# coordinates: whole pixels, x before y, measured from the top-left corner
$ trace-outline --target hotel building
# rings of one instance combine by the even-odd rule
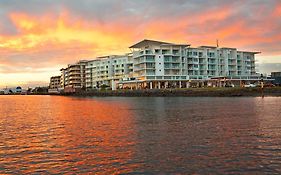
[[[255,55],[259,52],[251,52],[239,51],[235,48],[222,48],[210,46],[191,47],[187,44],[176,44],[158,41],[148,40],[144,40],[131,46],[133,57],[133,63],[134,67],[133,72],[135,80],[122,82],[120,84],[132,86],[134,83],[134,87],[139,88],[148,88],[185,87],[189,87],[191,81],[200,82],[200,80],[210,80],[216,78],[244,80],[243,79],[249,80],[253,78],[256,79],[258,75],[256,74],[255,67]]]
[[[88,89],[92,89],[99,88],[103,86],[107,86],[112,88],[114,91],[117,87],[117,84],[121,81],[129,78],[133,76],[133,67],[132,56],[131,54],[128,54],[124,55],[116,55],[100,57],[94,60],[88,61],[86,65],[86,88]]]
[[[67,68],[61,69],[61,86],[67,91],[73,91],[73,89],[94,89],[104,87],[109,87],[114,90],[118,88],[129,88],[133,89],[148,88],[166,88],[173,87],[182,88],[184,87],[189,88],[192,82],[205,84],[211,82],[211,86],[223,86],[222,82],[224,83],[228,80],[240,82],[244,80],[248,80],[259,81],[259,75],[255,70],[255,55],[259,52],[240,51],[234,48],[208,46],[192,47],[188,44],[179,44],[150,40],[143,40],[129,47],[131,51],[130,54],[99,57],[95,59],[86,61],[87,60],[80,61],[75,64],[70,64]]]
[[[78,90],[83,89],[86,87],[86,78],[85,80],[86,75],[85,73],[86,69],[86,65],[88,61],[82,60],[74,64],[69,64],[67,68],[62,68],[61,71],[61,78],[60,83],[62,88],[67,92],[73,92]]]

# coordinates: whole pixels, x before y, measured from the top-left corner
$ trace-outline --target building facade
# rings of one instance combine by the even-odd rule
[[[61,88],[61,81],[60,83],[61,79],[61,76],[54,76],[50,78],[50,82],[49,87],[51,89],[57,89]]]
[[[61,69],[60,85],[67,91],[71,91],[77,89],[98,89],[103,87],[107,87],[114,90],[118,88],[132,88],[130,89],[149,88],[190,87],[192,82],[200,82],[208,80],[215,82],[215,86],[221,85],[220,81],[228,79],[235,80],[259,80],[258,75],[255,70],[255,56],[258,52],[239,51],[235,48],[231,48],[208,46],[192,47],[188,44],[177,44],[159,41],[149,40],[143,40],[129,47],[132,53],[123,55],[115,55],[100,57],[90,60],[86,60],[80,61],[75,64],[71,64],[66,68]]]
[[[73,92],[82,89],[86,88],[86,65],[88,61],[82,60],[74,64],[70,64],[66,67],[68,68],[62,68],[61,70],[60,83],[62,88],[67,92]]]
[[[138,43],[137,43],[129,48],[132,49],[133,57],[133,64],[134,66],[133,73],[136,80],[132,81],[124,82],[120,84],[132,86],[136,88],[152,88],[175,87],[188,87],[190,81],[205,80],[216,77],[223,77],[231,79],[250,79],[257,75],[255,69],[255,55],[259,52],[251,52],[239,51],[235,48],[223,48],[208,46],[202,46],[195,48],[189,46],[191,45],[183,44],[176,44],[150,40],[144,40]]]
[[[115,55],[102,57],[98,57],[98,58],[87,62],[86,67],[86,88],[89,89],[94,89],[104,87],[109,87],[114,90],[117,88],[119,82],[123,80],[124,79],[132,77],[133,69],[132,55],[131,54],[127,54],[125,55]]]
[[[271,72],[271,78],[275,80],[272,82],[276,85],[280,86],[281,84],[281,72]]]

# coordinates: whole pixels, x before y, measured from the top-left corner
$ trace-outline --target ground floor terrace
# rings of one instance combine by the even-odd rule
[[[210,87],[243,87],[246,85],[252,84],[258,86],[260,85],[262,80],[265,84],[271,84],[273,80],[274,79],[265,79],[261,80],[260,78],[253,78],[241,79],[225,77],[218,77],[216,78],[204,79],[200,79],[178,80],[144,80],[124,81],[118,82],[118,89],[158,89],[179,88],[189,88]]]

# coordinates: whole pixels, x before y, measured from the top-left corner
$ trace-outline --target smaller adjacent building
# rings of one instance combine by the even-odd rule
[[[49,87],[51,89],[57,89],[61,87],[60,82],[61,76],[54,76],[50,78],[50,82]]]
[[[50,78],[50,82],[48,92],[51,93],[59,93],[59,92],[61,88],[61,76],[54,76]]]
[[[116,90],[118,87],[118,83],[124,79],[127,79],[133,76],[133,68],[132,55],[130,54],[127,54],[123,55],[112,55],[108,56],[100,57],[94,60],[88,61],[86,65],[86,88],[89,89],[95,89],[103,87],[108,87],[113,90]]]
[[[62,68],[61,70],[60,83],[62,89],[63,87],[64,91],[65,92],[74,92],[83,89],[87,88],[86,87],[85,71],[86,65],[88,61],[82,60],[78,62],[73,64],[69,64],[66,68]]]
[[[275,85],[279,85],[280,87],[281,83],[281,71],[279,72],[271,72],[271,78],[274,79],[273,82]]]

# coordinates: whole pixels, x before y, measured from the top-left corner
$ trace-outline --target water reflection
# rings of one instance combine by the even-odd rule
[[[0,154],[1,162],[0,173],[10,173],[14,174],[35,172],[39,173],[46,172],[52,173],[75,172],[95,172],[112,173],[122,170],[119,168],[127,169],[136,165],[125,164],[131,159],[131,155],[134,150],[135,141],[133,137],[135,132],[132,114],[126,109],[128,105],[126,102],[106,102],[94,100],[60,97],[36,97],[30,96],[22,97],[16,96],[14,97],[1,97],[1,117],[0,121],[1,139],[1,145]]]
[[[149,174],[190,174],[195,173],[199,174],[208,173],[213,174],[238,173],[255,174],[260,173],[281,174],[281,107],[281,98],[184,98],[179,97],[123,98],[119,97],[97,98],[79,98],[47,96],[0,96],[0,174],[9,173],[13,174],[48,173],[65,173],[122,174],[132,173]]]

